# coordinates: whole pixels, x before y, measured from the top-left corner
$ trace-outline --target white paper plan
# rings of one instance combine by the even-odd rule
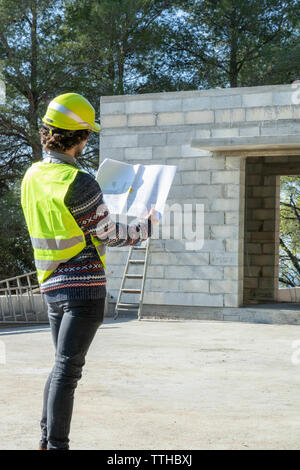
[[[102,190],[104,200],[111,214],[125,214],[129,216],[140,217],[146,217],[153,206],[158,211],[161,217],[163,213],[168,194],[177,169],[177,165],[150,165],[134,164],[134,165],[107,158],[100,164],[96,178]]]

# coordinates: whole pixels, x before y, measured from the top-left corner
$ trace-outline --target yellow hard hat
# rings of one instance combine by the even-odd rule
[[[89,129],[95,132],[100,132],[100,125],[95,122],[95,110],[88,100],[79,94],[75,93],[67,93],[55,97],[49,104],[45,115],[42,119],[43,122],[53,127],[69,130],[76,130]]]

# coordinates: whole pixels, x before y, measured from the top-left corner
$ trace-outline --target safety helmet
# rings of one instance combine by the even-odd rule
[[[89,129],[95,132],[100,132],[100,125],[95,122],[95,110],[88,100],[79,94],[75,93],[67,93],[55,97],[49,104],[45,115],[42,119],[43,122],[50,126],[68,130],[76,130]]]

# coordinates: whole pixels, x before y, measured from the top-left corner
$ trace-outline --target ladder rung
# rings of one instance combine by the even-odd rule
[[[141,293],[141,290],[137,289],[124,288],[120,290],[122,291],[120,292],[129,293]]]
[[[145,263],[145,261],[143,260],[129,260],[130,263],[141,264]]]
[[[123,307],[126,308],[138,308],[139,306],[139,304],[131,303],[119,303],[116,308],[118,311],[118,309]]]
[[[122,311],[123,312],[135,312],[138,310],[134,308],[135,309],[131,308],[119,308],[115,311],[118,313]]]
[[[143,275],[141,274],[126,274],[125,277],[133,279],[142,279],[143,277]]]
[[[146,247],[133,247],[133,250],[146,250]]]

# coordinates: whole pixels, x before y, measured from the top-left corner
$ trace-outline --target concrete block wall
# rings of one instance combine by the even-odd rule
[[[244,252],[244,207],[245,185],[245,156],[238,157],[234,154],[216,155],[208,150],[198,149],[191,146],[193,139],[209,138],[213,142],[220,139],[234,139],[246,136],[254,140],[257,136],[300,133],[300,106],[292,102],[294,90],[288,85],[177,92],[101,97],[100,107],[101,117],[100,160],[111,158],[129,163],[160,164],[174,164],[179,167],[167,201],[167,205],[178,204],[193,204],[193,212],[196,204],[204,204],[204,246],[188,251],[184,240],[162,238],[152,240],[150,260],[146,282],[144,302],[156,308],[160,305],[169,306],[237,307],[243,304]],[[116,300],[126,259],[128,248],[110,248],[107,254],[108,272],[108,286],[112,303]]]

